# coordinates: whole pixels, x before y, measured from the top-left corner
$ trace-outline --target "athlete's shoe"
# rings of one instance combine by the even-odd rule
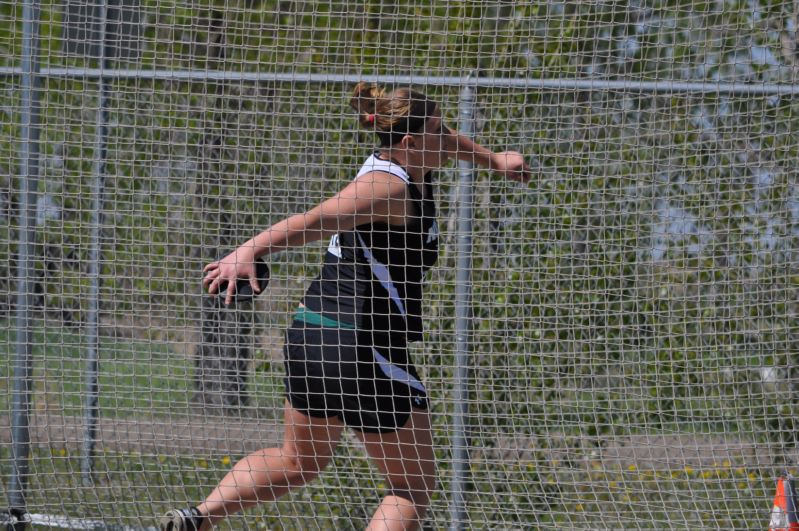
[[[204,517],[196,507],[184,509],[174,509],[167,512],[160,520],[160,527],[161,531],[198,531],[203,522]]]

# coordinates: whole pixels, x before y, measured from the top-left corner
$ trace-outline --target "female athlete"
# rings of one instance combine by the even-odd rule
[[[427,391],[408,354],[408,344],[422,338],[422,294],[425,273],[435,264],[439,252],[433,172],[453,158],[470,161],[510,179],[526,182],[531,172],[520,153],[510,151],[494,153],[443,125],[439,105],[421,93],[405,88],[389,92],[361,82],[355,89],[350,105],[359,113],[361,125],[376,134],[380,147],[367,158],[354,180],[334,196],[307,212],[289,217],[252,238],[223,259],[205,266],[203,285],[213,295],[225,281],[232,287],[237,279],[247,279],[258,292],[254,261],[262,256],[329,237],[329,244],[320,275],[312,281],[285,336],[285,432],[282,446],[260,450],[240,460],[198,507],[170,511],[161,521],[164,531],[206,530],[233,513],[279,497],[316,477],[331,460],[343,430],[350,427],[363,444],[366,452],[386,479],[388,488],[367,529],[372,530],[418,529],[422,524],[435,483],[436,474]],[[226,304],[233,300],[232,288],[227,295]]]

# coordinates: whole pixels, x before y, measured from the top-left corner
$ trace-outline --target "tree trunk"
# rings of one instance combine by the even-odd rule
[[[226,308],[219,297],[203,296],[202,337],[196,360],[194,403],[208,411],[223,414],[241,414],[250,403],[247,391],[247,379],[252,359],[253,343],[252,331],[254,319],[251,303],[240,303]]]
[[[253,313],[251,304],[236,304],[226,308],[217,297],[203,294],[201,308],[202,341],[195,358],[195,392],[193,403],[207,410],[213,410],[221,414],[241,414],[250,401],[247,392],[247,377],[252,355],[252,343]],[[223,192],[223,178],[227,172],[224,135],[235,128],[230,122],[235,119],[236,112],[228,107],[236,104],[237,97],[232,97],[225,81],[216,82],[215,109],[207,111],[212,115],[207,119],[201,156],[201,182],[199,190],[200,213],[212,216],[201,223],[203,241],[200,249],[203,259],[208,262],[220,258],[234,247],[235,231],[233,225],[234,213],[225,210],[235,202],[228,201]],[[207,67],[216,69],[224,62],[226,46],[226,20],[223,10],[213,9],[210,16],[207,50]],[[214,230],[207,230],[206,222],[215,226]]]

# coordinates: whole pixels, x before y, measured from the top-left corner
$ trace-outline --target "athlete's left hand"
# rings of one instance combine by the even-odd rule
[[[522,154],[515,151],[506,151],[492,154],[491,159],[491,167],[490,169],[511,180],[525,183],[529,182],[532,175],[532,170],[526,163]]]

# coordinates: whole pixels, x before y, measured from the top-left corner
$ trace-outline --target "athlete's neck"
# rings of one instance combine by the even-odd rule
[[[417,183],[421,183],[424,181],[424,177],[429,170],[421,166],[410,161],[406,150],[396,150],[389,148],[383,148],[379,150],[380,157],[386,160],[390,160],[403,167],[410,177],[413,182]]]

